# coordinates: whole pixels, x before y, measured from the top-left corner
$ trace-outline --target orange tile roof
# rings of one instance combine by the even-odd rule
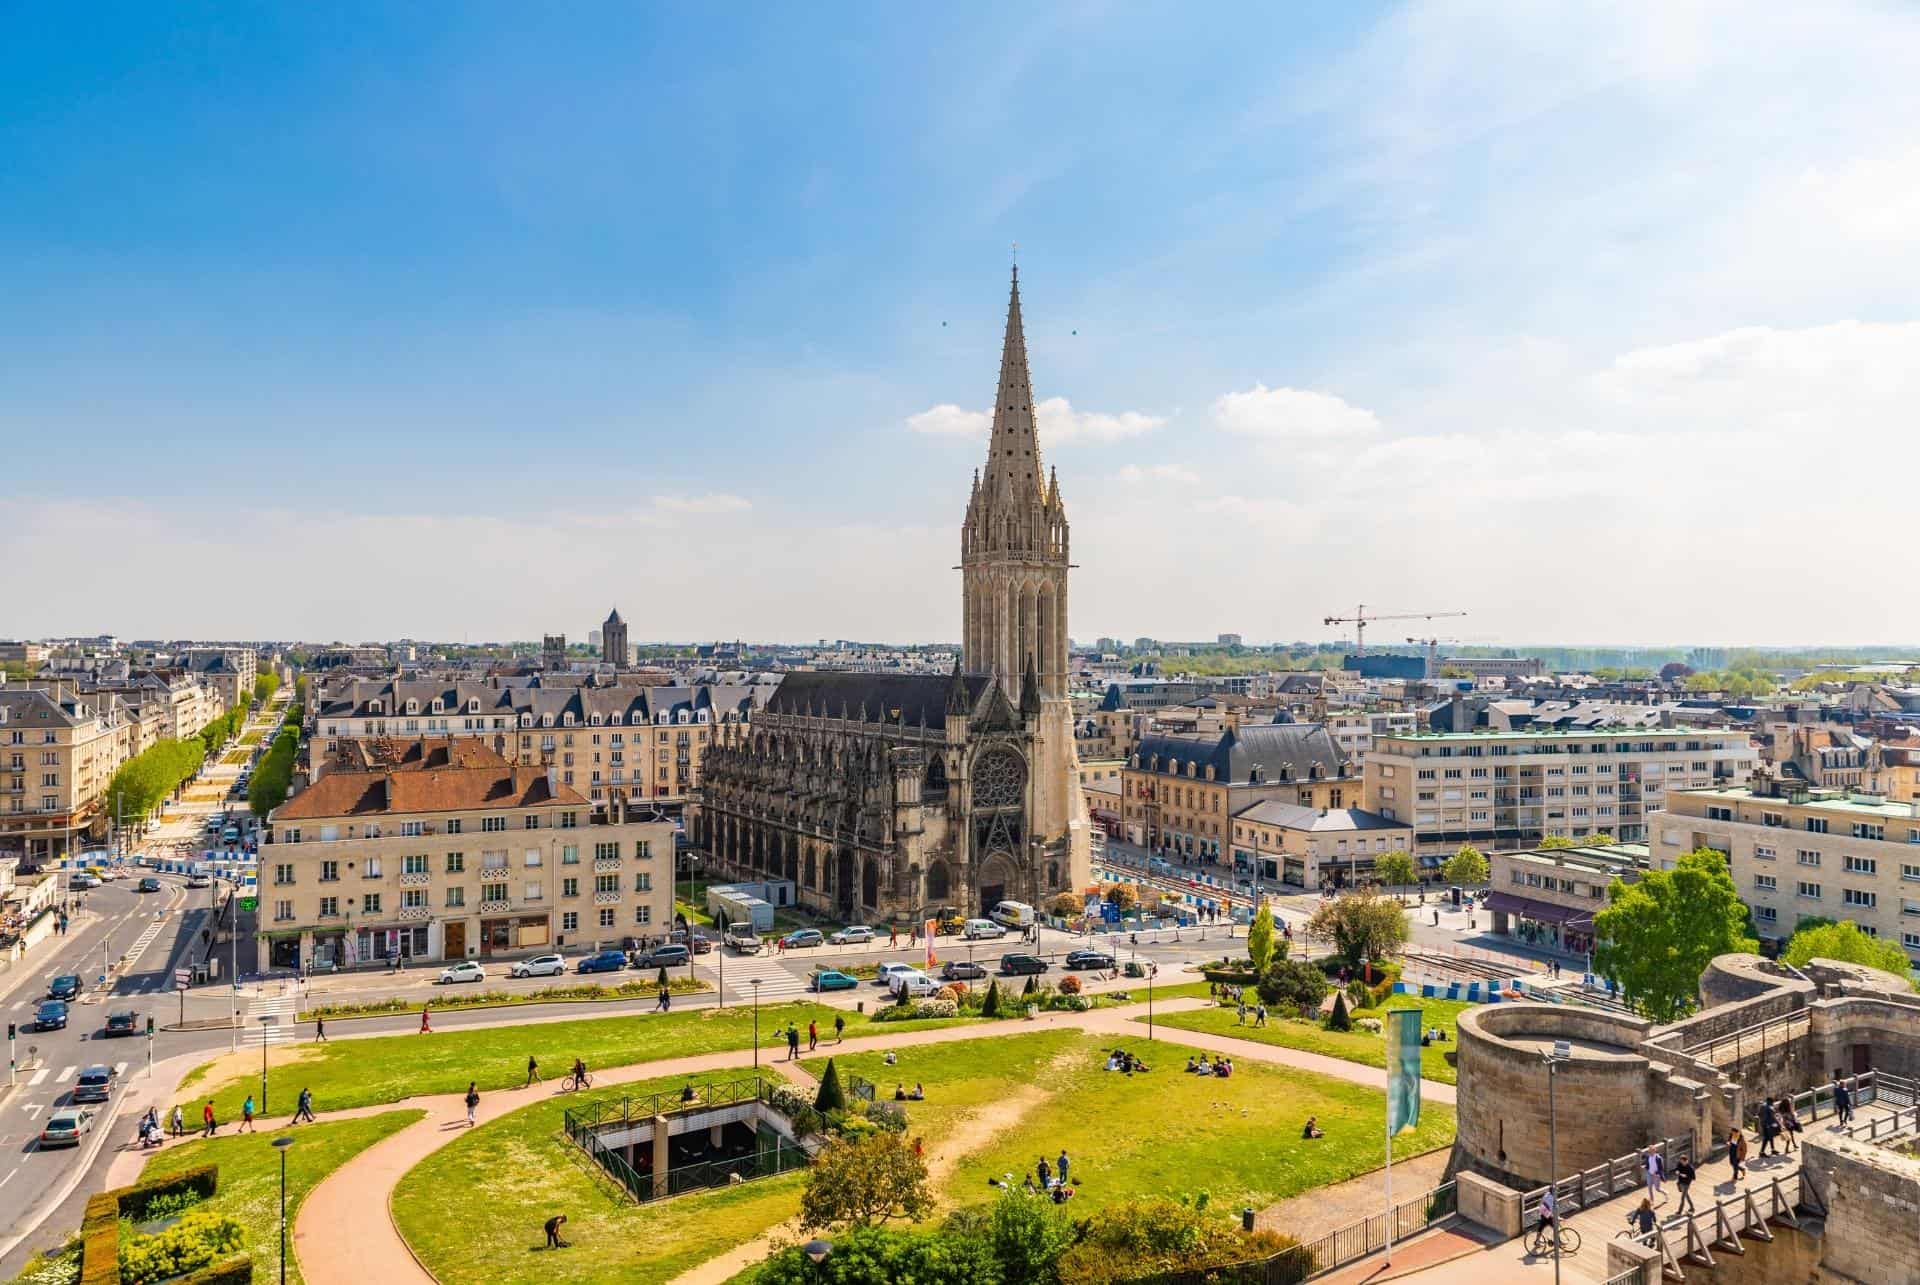
[[[590,806],[589,801],[570,786],[549,781],[543,768],[498,766],[331,772],[280,806],[273,814],[273,821],[322,819],[336,817],[519,808],[555,804]]]

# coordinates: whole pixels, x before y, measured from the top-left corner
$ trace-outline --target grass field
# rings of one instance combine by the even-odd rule
[[[250,730],[242,734],[239,738],[239,744],[246,746],[252,746],[260,743],[263,737],[262,730]]]
[[[1236,1009],[1219,1007],[1157,1016],[1155,1025],[1222,1035],[1303,1050],[1377,1067],[1385,1067],[1386,1044],[1384,1035],[1358,1030],[1347,1032],[1328,1031],[1319,1023],[1270,1017],[1267,1027],[1255,1028],[1250,1013],[1245,1026],[1238,1023]],[[1423,1027],[1437,1025],[1447,1033],[1447,1041],[1422,1048],[1422,1077],[1447,1084],[1456,1083],[1456,1071],[1446,1055],[1457,1048],[1456,1021],[1460,1012],[1471,1006],[1463,1002],[1393,995],[1386,1008],[1419,1007],[1423,1013]],[[1355,1010],[1354,1017],[1382,1017],[1383,1009]]]
[[[250,752],[244,749],[227,752],[220,761],[227,765],[244,765],[250,758]]]
[[[301,1087],[312,1088],[319,1112],[396,1102],[410,1096],[461,1092],[475,1079],[482,1091],[523,1084],[528,1055],[556,1073],[580,1056],[593,1070],[752,1046],[753,1014],[747,1005],[660,1014],[579,1019],[571,1021],[408,1034],[275,1047],[270,1082],[273,1101],[290,1101]],[[219,1120],[237,1119],[243,1097],[258,1090],[258,1063],[244,1052],[195,1069],[182,1083],[182,1102],[189,1118],[198,1119],[206,1098],[212,1095]],[[811,1019],[829,1030],[835,1016],[845,1016],[849,1038],[952,1025],[962,1018],[874,1023],[866,1016],[808,1002],[761,1005],[760,1026],[763,1048],[779,1043],[778,1026],[793,1022],[803,1030]]]
[[[284,1132],[296,1140],[286,1152],[288,1237],[300,1206],[312,1188],[352,1156],[423,1116],[419,1110],[397,1110],[366,1118],[299,1126],[290,1130],[263,1130],[252,1134],[230,1134],[168,1148],[151,1157],[142,1173],[143,1180],[164,1177],[207,1162],[219,1165],[218,1189],[205,1207],[237,1218],[245,1227],[256,1280],[273,1281],[279,1278],[280,1220],[280,1155],[270,1143]],[[288,1281],[301,1281],[297,1263],[288,1263]]]

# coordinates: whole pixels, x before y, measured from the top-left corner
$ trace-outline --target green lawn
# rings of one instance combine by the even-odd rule
[[[483,1091],[524,1084],[526,1057],[533,1054],[550,1076],[561,1075],[577,1056],[596,1069],[751,1047],[753,1039],[752,1007],[740,1005],[663,1014],[591,1018],[556,1022],[305,1043],[292,1047],[289,1063],[271,1070],[271,1101],[290,1102],[301,1087],[312,1088],[318,1112],[397,1102],[413,1095],[459,1093],[474,1079]],[[808,1002],[761,1005],[760,1026],[763,1049],[779,1044],[778,1027],[796,1023],[803,1033],[810,1019],[829,1032],[835,1016],[845,1016],[849,1038],[944,1026],[967,1019],[931,1019],[875,1023],[867,1016]],[[221,1122],[237,1119],[244,1096],[258,1090],[258,1071],[243,1071],[211,1088]],[[209,1093],[205,1065],[182,1081],[186,1116],[196,1120]]]
[[[242,765],[248,762],[251,756],[249,751],[242,749],[229,752],[223,756],[221,762],[228,765]]]
[[[205,1207],[234,1217],[245,1225],[256,1281],[275,1281],[279,1274],[280,1226],[280,1156],[270,1143],[284,1132],[296,1139],[286,1153],[288,1239],[299,1208],[310,1190],[348,1159],[423,1116],[420,1110],[397,1110],[366,1118],[298,1126],[290,1130],[263,1129],[255,1134],[232,1134],[191,1142],[159,1152],[147,1162],[142,1179],[165,1177],[206,1162],[219,1165],[218,1190]],[[288,1263],[287,1280],[301,1281],[297,1263]]]
[[[1270,1017],[1267,1027],[1255,1028],[1251,1011],[1245,1025],[1239,1025],[1235,1008],[1218,1007],[1156,1016],[1156,1026],[1206,1032],[1292,1048],[1384,1068],[1386,1048],[1384,1035],[1364,1031],[1332,1032],[1319,1023]],[[1447,1033],[1447,1041],[1422,1048],[1422,1074],[1425,1079],[1451,1084],[1456,1082],[1456,1072],[1447,1055],[1457,1049],[1456,1021],[1459,1013],[1470,1006],[1466,1002],[1403,996],[1390,996],[1386,1008],[1421,1007],[1424,1027],[1437,1025]],[[1355,1010],[1354,1017],[1382,1017],[1382,1009]]]
[[[256,745],[262,740],[263,734],[261,730],[252,730],[243,733],[238,740],[240,744],[246,746]]]

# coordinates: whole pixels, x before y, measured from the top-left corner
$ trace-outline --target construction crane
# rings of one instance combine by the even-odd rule
[[[1356,656],[1361,657],[1365,656],[1364,630],[1369,623],[1394,620],[1430,620],[1440,618],[1466,616],[1465,611],[1440,611],[1366,615],[1364,603],[1357,608],[1355,617],[1326,617],[1323,624],[1332,625],[1351,623],[1355,624]]]

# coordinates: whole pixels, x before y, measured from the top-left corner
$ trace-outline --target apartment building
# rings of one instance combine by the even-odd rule
[[[1410,851],[1411,826],[1358,808],[1317,808],[1273,800],[1253,803],[1232,815],[1234,867],[1258,872],[1258,877],[1309,891],[1327,887],[1359,887],[1373,879],[1376,859],[1393,850]]]
[[[1801,917],[1812,916],[1854,921],[1863,931],[1902,944],[1910,958],[1920,962],[1920,803],[1889,800],[1886,795],[1812,786],[1763,771],[1754,773],[1747,784],[1672,794],[1667,815],[1655,820],[1654,862],[1662,868],[1671,867],[1682,853],[1703,846],[1725,851],[1739,895],[1751,908],[1761,936],[1778,943],[1791,936]]]
[[[1607,906],[1607,889],[1616,878],[1626,883],[1638,882],[1649,869],[1650,853],[1646,844],[1611,844],[1493,854],[1489,859],[1490,879],[1485,905],[1491,914],[1493,932],[1533,947],[1589,955],[1594,945],[1594,915]]]
[[[1121,819],[1124,839],[1138,846],[1222,864],[1232,845],[1231,818],[1256,801],[1276,800],[1313,808],[1340,808],[1356,802],[1361,782],[1351,774],[1326,729],[1316,724],[1276,723],[1228,727],[1220,733],[1151,733],[1144,737],[1122,770]]]
[[[1328,711],[1322,720],[1344,758],[1357,768],[1362,765],[1376,738],[1385,735],[1415,733],[1418,729],[1420,715],[1413,710],[1373,711],[1347,709]]]
[[[259,930],[270,966],[331,968],[389,959],[457,960],[619,944],[623,937],[660,936],[672,927],[673,824],[659,819],[641,820],[619,799],[597,809],[581,792],[558,781],[558,771],[512,764],[480,745],[425,741],[376,771],[335,768],[272,813],[260,855]]]
[[[257,654],[254,649],[243,647],[196,647],[187,649],[182,658],[183,667],[209,685],[219,694],[223,710],[245,705],[252,699],[258,668]]]
[[[1533,847],[1551,835],[1582,839],[1606,834],[1621,842],[1646,841],[1650,819],[1664,809],[1671,791],[1707,787],[1744,779],[1758,759],[1747,733],[1673,727],[1431,732],[1377,738],[1364,765],[1364,808],[1413,825],[1415,854],[1445,856],[1467,842],[1483,849]]]
[[[81,696],[70,684],[54,683],[30,687],[0,686],[0,851],[19,853],[32,865],[63,855],[90,832],[104,829],[101,793],[122,761],[128,756],[132,732],[116,700]]]
[[[746,721],[774,688],[767,684],[666,686],[518,685],[490,682],[407,679],[355,680],[330,685],[317,696],[313,720],[313,761],[316,773],[325,774],[354,740],[398,736],[473,737],[519,766],[556,768],[558,784],[576,789],[589,803],[645,803],[670,816],[680,815],[700,778],[702,758],[718,725]]]

